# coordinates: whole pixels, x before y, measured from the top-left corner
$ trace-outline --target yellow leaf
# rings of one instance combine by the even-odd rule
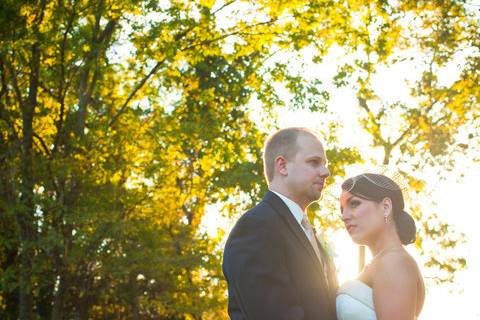
[[[215,3],[215,0],[200,0],[200,5],[205,7],[212,8]]]

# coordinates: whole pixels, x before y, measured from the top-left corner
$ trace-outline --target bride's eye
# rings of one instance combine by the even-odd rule
[[[350,207],[353,208],[354,208],[358,207],[361,203],[360,201],[356,200],[352,200],[350,203]]]

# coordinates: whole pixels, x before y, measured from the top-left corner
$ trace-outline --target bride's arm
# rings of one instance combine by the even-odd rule
[[[418,278],[415,263],[406,257],[392,255],[379,260],[372,275],[373,296],[377,318],[377,320],[412,320],[416,319],[417,283]]]

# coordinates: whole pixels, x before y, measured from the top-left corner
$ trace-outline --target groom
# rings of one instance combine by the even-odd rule
[[[266,140],[264,151],[264,167],[269,189],[262,201],[240,218],[231,232],[224,250],[223,271],[227,281],[229,294],[228,311],[231,320],[336,320],[335,307],[336,278],[333,264],[318,241],[314,232],[305,214],[308,205],[319,199],[326,179],[330,175],[326,165],[327,160],[323,146],[316,134],[305,128],[286,128],[275,133]]]

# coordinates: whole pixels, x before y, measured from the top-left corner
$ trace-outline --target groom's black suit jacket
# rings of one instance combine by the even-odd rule
[[[329,288],[320,263],[304,232],[284,202],[275,194],[269,191],[258,205],[244,214],[238,221],[230,234],[225,247],[223,261],[223,271],[228,284],[228,312],[232,320],[336,320],[334,293],[335,288]]]

